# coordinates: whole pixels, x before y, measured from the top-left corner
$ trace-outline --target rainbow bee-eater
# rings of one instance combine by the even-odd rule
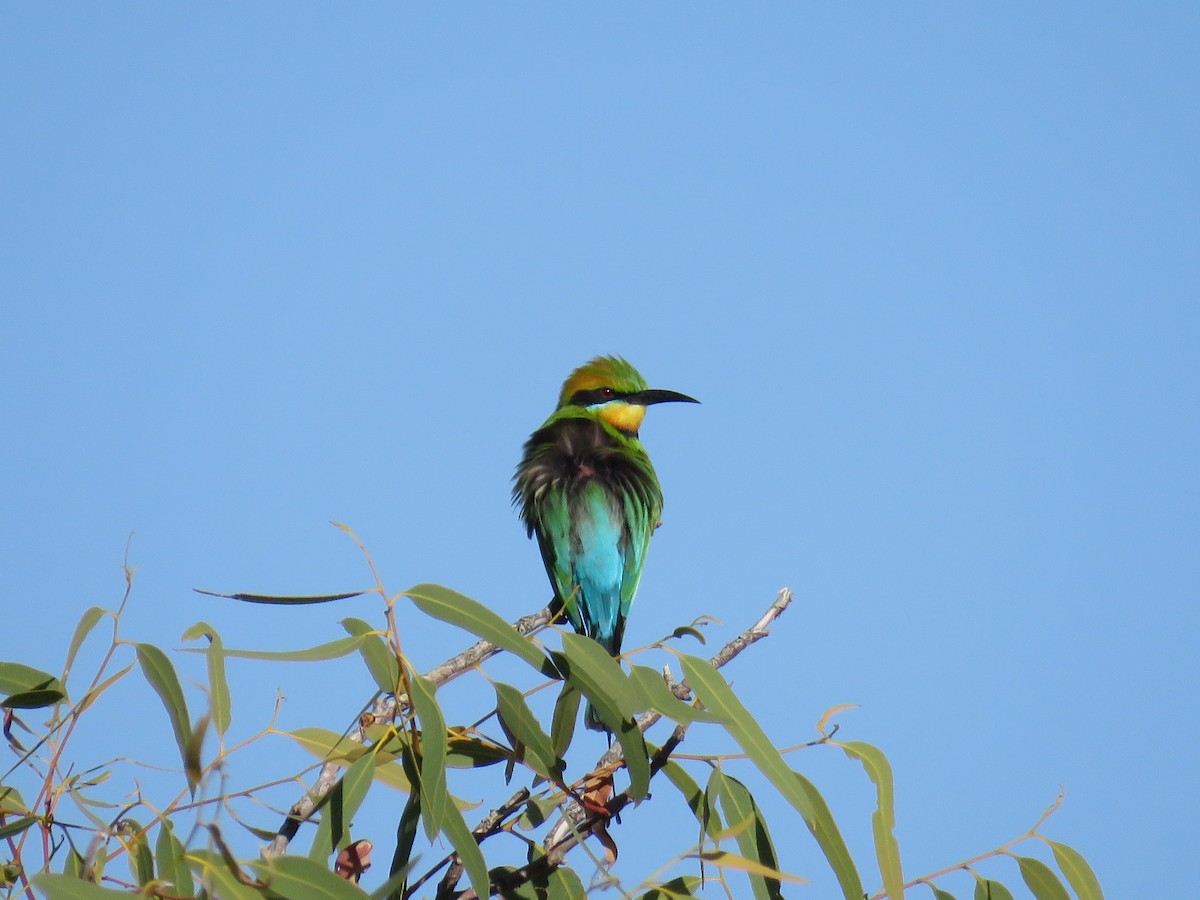
[[[528,440],[514,478],[513,500],[531,537],[535,534],[554,593],[553,606],[564,611],[576,631],[597,640],[612,656],[619,656],[627,617],[641,577],[651,536],[659,523],[663,502],[659,481],[638,433],[649,405],[666,402],[700,402],[679,392],[651,389],[636,369],[621,357],[599,357],[576,369],[564,382],[555,411]],[[600,731],[604,727],[590,706],[584,719],[589,727]]]

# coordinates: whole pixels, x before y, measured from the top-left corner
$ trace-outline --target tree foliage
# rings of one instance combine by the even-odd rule
[[[128,567],[125,597],[116,610],[88,609],[73,633],[59,678],[14,661],[0,663],[4,737],[15,759],[0,776],[0,895],[87,900],[125,894],[165,898],[356,898],[577,898],[607,885],[640,900],[681,900],[707,892],[765,900],[803,894],[801,873],[785,872],[763,809],[766,791],[791,808],[835,877],[844,900],[902,898],[908,890],[947,900],[944,876],[965,870],[976,876],[974,898],[1011,898],[1009,887],[974,870],[984,859],[1011,858],[1010,883],[1020,880],[1036,900],[1101,900],[1101,887],[1081,854],[1039,831],[1062,797],[1031,828],[1002,846],[913,879],[905,874],[897,840],[892,768],[881,750],[863,741],[841,741],[831,719],[847,708],[828,710],[809,741],[780,750],[752,713],[754,697],[739,697],[722,674],[721,667],[764,637],[792,598],[785,589],[752,625],[707,658],[686,651],[704,640],[697,621],[618,662],[590,639],[557,628],[548,609],[509,624],[483,605],[446,587],[424,583],[391,595],[377,579],[375,590],[386,605],[382,623],[343,619],[345,635],[308,648],[285,652],[227,649],[214,627],[199,621],[182,634],[206,656],[205,709],[193,711],[170,654],[151,644],[126,641],[119,630],[133,580]],[[357,654],[379,690],[351,728],[337,732],[317,724],[284,731],[270,724],[246,740],[228,745],[233,700],[225,669],[228,658],[315,663]],[[120,682],[141,676],[157,696],[180,761],[182,785],[175,797],[151,799],[115,785],[121,762],[94,764],[73,738],[78,722],[111,699]],[[272,832],[250,823],[242,808],[287,773],[267,773],[263,785],[233,791],[225,780],[237,751],[271,735],[284,735],[318,761],[299,777],[309,784]],[[875,859],[854,858],[820,789],[795,766],[798,749],[822,745],[840,749],[876,789],[871,822]],[[696,827],[686,847],[665,850],[658,868],[635,883],[614,873],[622,815],[652,817],[667,805],[681,805]],[[408,660],[395,613],[398,604],[406,604],[477,639],[467,650],[428,673],[417,673]],[[372,861],[373,844],[356,831],[356,816],[373,791],[401,791],[390,853]],[[582,703],[590,701],[613,737],[601,758],[581,763],[576,725]],[[495,704],[482,710],[448,707],[438,688],[459,676],[489,679]],[[741,753],[681,755],[679,747],[692,729],[724,735]],[[453,793],[460,769],[487,770],[490,795],[480,808]],[[78,651],[107,622],[108,646],[94,672],[76,672]],[[483,664],[500,652],[521,661],[524,678],[496,681]],[[297,597],[233,594],[238,601],[287,605],[339,600],[355,594]],[[358,883],[364,870],[387,859],[386,879],[369,894]],[[239,858],[243,829],[265,844],[257,858]],[[1055,865],[1012,848],[1043,843]],[[554,704],[530,702],[542,691],[554,691]],[[643,651],[663,667],[646,666]]]

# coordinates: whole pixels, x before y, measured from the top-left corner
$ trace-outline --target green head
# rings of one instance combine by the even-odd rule
[[[644,418],[646,406],[664,402],[682,402],[699,403],[693,398],[674,391],[649,389],[646,381],[632,365],[621,357],[600,356],[574,370],[563,384],[557,410],[579,409],[597,417],[619,431],[629,435],[636,435]]]

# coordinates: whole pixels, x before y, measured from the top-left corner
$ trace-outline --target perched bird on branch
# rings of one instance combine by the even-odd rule
[[[547,573],[555,593],[555,604],[563,608],[576,631],[597,640],[612,656],[619,656],[628,613],[636,593],[651,536],[659,522],[663,501],[659,480],[638,434],[648,406],[665,402],[700,402],[675,391],[651,389],[636,369],[621,357],[599,357],[576,369],[564,382],[556,410],[528,440],[514,479],[513,500],[531,537],[536,534]],[[590,705],[584,719],[590,729],[605,729]]]

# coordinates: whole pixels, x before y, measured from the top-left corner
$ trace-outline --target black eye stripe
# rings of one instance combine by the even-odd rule
[[[586,407],[616,399],[623,399],[631,394],[627,392],[620,392],[608,387],[602,387],[574,392],[570,400],[570,405]]]

